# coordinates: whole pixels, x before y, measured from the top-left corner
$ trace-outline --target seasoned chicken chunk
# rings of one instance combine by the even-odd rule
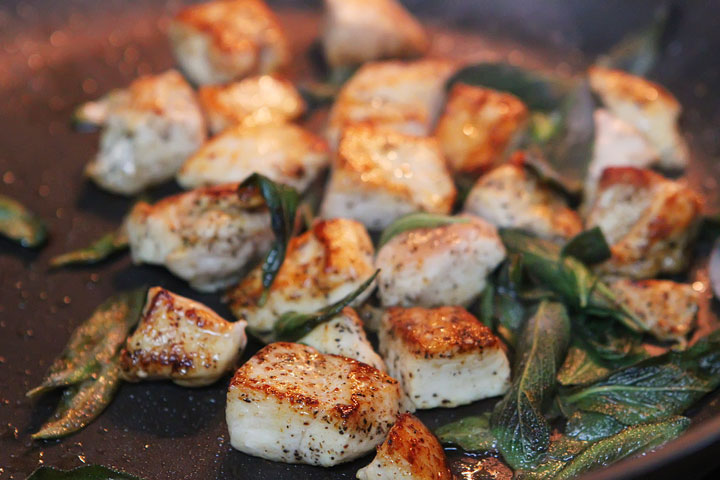
[[[660,165],[664,168],[675,169],[685,167],[689,160],[688,148],[679,130],[678,121],[681,111],[681,105],[673,95],[661,86],[645,79],[619,70],[613,70],[600,67],[592,67],[589,71],[589,78],[592,89],[601,99],[603,103],[613,114],[632,125],[645,135],[660,156]]]
[[[347,129],[341,141],[333,166],[332,172],[321,208],[321,215],[326,218],[341,217],[357,219],[371,229],[382,229],[401,216],[415,212],[449,213],[455,200],[456,190],[436,141],[430,138],[420,138],[364,126],[355,126]]]
[[[311,313],[336,302],[355,290],[374,273],[373,261],[374,249],[368,233],[360,223],[345,218],[316,222],[311,229],[289,242],[284,262],[267,294],[265,303],[261,305],[260,301],[263,291],[260,266],[255,269],[228,293],[232,311],[238,317],[247,321],[251,333],[267,343],[273,340],[273,326],[278,317],[286,312]],[[374,289],[369,288],[354,301],[352,305],[360,305]]]
[[[477,217],[465,215],[467,222],[452,224],[435,228],[425,228],[407,231],[397,235],[380,248],[376,260],[376,267],[381,270],[378,276],[379,298],[384,306],[417,306],[468,305],[482,292],[486,284],[486,278],[505,257],[505,250],[495,228]]]
[[[692,285],[665,280],[652,280],[634,281],[627,279],[620,279],[613,282],[608,285],[621,302],[627,306],[649,329],[650,333],[661,340],[671,340],[684,343],[688,334],[694,326],[697,313],[699,308],[700,294],[693,289]]]
[[[453,477],[446,460],[444,450],[438,440],[433,434],[421,421],[411,414],[407,413],[400,416],[391,429],[386,439],[378,449],[373,462],[359,470],[356,477],[361,480],[451,480]]]
[[[177,176],[178,183],[185,188],[194,188],[199,186],[216,185],[231,182],[241,182],[254,173],[259,173],[276,182],[287,184],[301,191],[305,190],[310,184],[327,166],[329,162],[328,150],[325,141],[296,125],[290,124],[264,125],[250,127],[241,125],[231,127],[209,141],[184,163]]]
[[[343,87],[330,111],[328,122],[327,136],[331,147],[336,148],[345,127],[359,123],[368,124],[415,136],[426,136],[431,133],[437,117],[442,109],[445,98],[445,82],[455,70],[455,64],[444,60],[427,59],[411,62],[388,61],[369,63],[361,67]]]
[[[506,153],[523,131],[528,117],[528,109],[520,99],[508,93],[457,83],[452,89],[444,112],[440,118],[435,133],[448,162],[450,168],[453,172],[477,174],[488,170],[502,161]]]
[[[681,182],[667,179],[651,171],[629,167],[612,167],[604,170],[600,180],[597,196],[589,210],[586,223],[589,228],[599,226],[611,246],[612,258],[598,266],[600,273],[629,276],[633,278],[650,278],[662,273],[678,273],[684,269],[687,259],[686,251],[701,207],[700,197]]]
[[[373,349],[363,329],[363,323],[353,308],[347,306],[341,313],[329,321],[318,326],[309,333],[297,341],[300,343],[313,347],[322,353],[339,355],[354,359],[372,366],[381,371],[386,370],[383,360]]]
[[[236,184],[202,188],[166,198],[153,205],[142,202],[135,205],[126,222],[131,253],[135,263],[161,264],[199,290],[212,291],[233,283],[239,279],[244,267],[269,250],[274,237],[270,225],[270,217],[263,199],[255,189],[247,189],[240,195]]]
[[[137,78],[128,88],[114,91],[97,101],[84,104],[75,115],[79,118],[102,126],[98,155],[86,166],[86,174],[101,187],[111,192],[126,195],[133,195],[150,186],[170,180],[186,159],[201,146],[206,137],[204,118],[192,89],[178,72],[171,70],[162,74]]]
[[[283,68],[289,63],[290,53],[287,41],[276,17],[262,0],[216,0],[189,6],[180,11],[169,26],[168,34],[174,55],[181,68],[191,81],[197,85],[223,84],[252,75],[272,73]]]
[[[133,334],[128,338],[120,359],[123,378],[129,381],[152,379],[170,379],[181,386],[194,387],[212,384],[233,367],[246,345],[245,322],[239,321],[232,323],[225,320],[212,310],[199,302],[177,295],[161,287],[154,287],[148,290],[147,300],[138,326]]]
[[[291,343],[274,343],[263,348],[237,371],[228,389],[226,413],[231,445],[242,452],[271,460],[325,466],[331,466],[352,460],[367,453],[382,442],[398,415],[412,409],[397,381],[371,366],[345,357],[321,354],[312,347]]]
[[[508,389],[510,381],[510,367],[502,342],[484,325],[462,307],[442,307],[434,309],[392,307],[385,312],[379,334],[380,352],[386,362],[389,374],[400,381],[405,391],[418,409],[464,405],[481,399],[501,395]]]
[[[570,238],[583,230],[582,222],[578,214],[569,207],[561,194],[548,185],[541,182],[536,175],[524,166],[524,152],[518,152],[509,163],[499,166],[479,178],[467,196],[464,207],[465,211],[478,216],[498,227],[511,227],[525,229],[545,238]]]
[[[322,41],[325,57],[331,67],[350,66],[381,59],[419,57],[426,53],[429,47],[429,40],[423,28],[415,18],[396,0],[325,0],[325,14]]]
[[[279,124],[294,120],[302,115],[305,109],[305,103],[295,87],[288,81],[272,75],[262,75],[247,78],[227,85],[219,86],[204,86],[199,89],[198,94],[199,100],[208,122],[211,133],[216,134],[232,125],[241,124],[247,126],[253,126],[267,124]]]

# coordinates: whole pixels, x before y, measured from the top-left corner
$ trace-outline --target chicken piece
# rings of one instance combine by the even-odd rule
[[[317,222],[307,232],[290,240],[285,259],[267,294],[265,304],[259,305],[263,292],[261,267],[257,267],[228,293],[232,311],[238,318],[246,320],[253,335],[268,343],[274,340],[273,326],[278,317],[287,312],[311,313],[336,302],[355,290],[374,273],[373,261],[374,249],[368,233],[360,223],[345,218]],[[369,288],[352,303],[359,306],[369,295],[374,288]]]
[[[327,137],[331,148],[336,148],[345,128],[350,125],[360,123],[378,126],[409,135],[418,136],[428,136],[431,132],[445,100],[445,83],[456,68],[454,63],[444,60],[427,59],[411,62],[389,61],[368,63],[361,67],[343,87],[330,111],[328,122]]]
[[[374,60],[390,58],[409,58],[422,56],[426,53],[430,45],[428,37],[420,23],[396,0],[325,0],[325,14],[322,41],[325,57],[329,65],[333,67],[351,66]]]
[[[440,118],[435,133],[448,162],[451,172],[477,174],[489,170],[501,162],[509,148],[514,144],[523,131],[528,118],[528,110],[524,103],[516,97],[508,93],[457,83],[452,89],[444,112]]]
[[[524,152],[518,152],[509,163],[497,167],[479,179],[468,194],[464,207],[465,211],[478,216],[498,227],[506,228],[511,227],[524,229],[546,238],[569,238],[581,232],[583,228],[581,219],[575,211],[569,208],[563,196],[550,186],[541,182],[536,175],[524,166]]]
[[[683,270],[687,262],[686,253],[701,207],[701,198],[681,182],[667,179],[651,171],[630,167],[612,167],[604,170],[600,180],[597,196],[589,210],[586,222],[588,229],[599,225],[611,247],[612,257],[597,267],[601,274],[622,275],[638,279],[654,277],[662,273],[677,273]]]
[[[181,69],[195,85],[223,84],[252,75],[273,73],[286,67],[290,60],[290,52],[288,43],[276,17],[262,0],[217,0],[189,6],[180,11],[170,24],[168,34],[174,55]]]
[[[352,460],[367,453],[380,444],[399,414],[412,409],[398,382],[371,366],[345,357],[323,354],[311,347],[293,343],[279,342],[264,347],[239,369],[232,380],[227,395],[226,415],[232,446],[245,453],[276,461],[326,466],[331,466]]]
[[[387,369],[382,359],[373,349],[363,329],[363,323],[353,308],[347,306],[341,313],[329,321],[318,326],[305,336],[298,340],[298,342],[312,347],[323,353],[343,356],[354,359],[372,366],[383,372]]]
[[[243,268],[269,250],[274,237],[270,225],[270,217],[262,197],[252,188],[239,193],[236,183],[221,186],[198,189],[166,198],[153,205],[142,202],[135,205],[126,222],[126,227],[133,260],[137,263],[162,264],[177,276],[190,282],[193,287],[203,291],[213,291],[236,282],[241,276]]]
[[[681,106],[675,97],[663,87],[640,77],[618,70],[613,70],[600,67],[592,67],[589,71],[589,78],[592,90],[601,98],[603,103],[613,114],[632,125],[645,135],[660,156],[660,166],[669,169],[685,168],[689,160],[689,150],[679,130],[678,119],[681,113]]]
[[[162,74],[137,78],[128,88],[114,91],[97,101],[82,105],[75,118],[102,126],[98,155],[87,166],[85,172],[99,186],[113,193],[131,195],[138,193],[150,186],[170,180],[186,159],[201,146],[206,137],[204,118],[191,87],[178,72],[171,70]]]
[[[321,209],[321,215],[326,218],[340,217],[357,219],[371,229],[383,229],[401,216],[415,212],[449,213],[456,197],[456,190],[436,141],[431,138],[420,138],[364,126],[352,126],[345,131],[337,153]]]
[[[502,343],[489,329],[463,308],[446,306],[434,309],[392,307],[385,312],[379,334],[380,352],[386,362],[389,374],[400,381],[405,391],[418,409],[464,405],[481,399],[502,395],[510,386],[510,366]]]
[[[264,125],[250,127],[239,125],[231,127],[212,139],[186,161],[178,173],[177,182],[186,189],[209,185],[216,185],[231,182],[241,182],[254,173],[259,173],[277,182],[289,185],[300,191],[304,191],[327,166],[329,162],[328,148],[324,140],[294,124]]]
[[[248,78],[228,85],[218,86],[205,86],[200,88],[198,92],[199,100],[206,116],[211,133],[216,134],[233,125],[239,124],[250,126],[285,123],[296,119],[302,115],[305,109],[305,103],[293,84],[286,80],[270,75],[263,75]]]
[[[208,307],[200,303],[173,293],[161,287],[154,287],[148,290],[147,300],[138,326],[135,331],[127,340],[120,359],[123,378],[130,381],[169,379],[181,386],[196,387],[212,384],[226,372],[232,369],[247,343],[244,321],[228,322]]]
[[[650,333],[660,340],[670,340],[685,343],[688,333],[692,330],[699,307],[700,295],[691,285],[664,280],[654,280],[634,281],[627,279],[620,279],[610,283],[610,287],[620,301],[630,309],[649,329]]]
[[[446,305],[469,305],[485,288],[487,275],[505,258],[505,249],[494,227],[481,219],[470,215],[463,215],[468,221],[434,228],[425,228],[407,231],[397,235],[380,248],[376,260],[376,267],[381,270],[378,276],[379,298],[384,306],[419,306],[432,307]]]

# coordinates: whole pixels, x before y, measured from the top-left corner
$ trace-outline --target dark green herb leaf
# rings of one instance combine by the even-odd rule
[[[482,323],[486,325],[488,328],[493,329],[495,324],[494,319],[494,310],[495,288],[494,284],[491,279],[488,279],[486,286],[482,293],[477,306],[478,317]]]
[[[510,390],[495,408],[491,417],[491,431],[497,440],[499,449],[506,461],[514,468],[531,468],[542,462],[547,453],[550,440],[550,428],[543,414],[543,406],[555,390],[555,377],[569,344],[570,328],[569,319],[562,303],[542,302],[535,313],[528,321],[518,342],[515,376]]]
[[[128,239],[126,234],[123,228],[116,231],[108,233],[96,240],[86,247],[73,251],[62,254],[51,259],[50,263],[51,269],[73,264],[95,264],[108,258],[114,253],[126,250],[129,246]]]
[[[24,247],[38,247],[46,241],[47,237],[47,230],[43,221],[20,203],[4,195],[0,195],[0,234],[12,240],[17,242]]]
[[[496,325],[498,331],[502,336],[506,343],[514,347],[516,344],[516,337],[525,319],[525,310],[522,304],[516,299],[509,294],[505,293],[497,293],[495,296],[495,315],[497,320]]]
[[[615,419],[613,417],[593,412],[575,412],[568,418],[565,430],[565,434],[578,440],[592,442],[617,434],[626,427]]]
[[[335,100],[341,89],[344,83],[352,77],[356,71],[358,67],[344,67],[333,69],[327,76],[327,80],[320,82],[313,82],[298,86],[298,91],[305,101],[308,111],[310,111],[332,104]]]
[[[456,217],[445,215],[420,212],[406,215],[396,220],[383,231],[378,244],[378,249],[384,245],[394,237],[399,234],[407,231],[425,228],[435,228],[447,225],[459,223],[466,223],[470,221],[467,217]]]
[[[599,227],[595,227],[584,231],[571,238],[561,251],[561,255],[572,256],[576,258],[587,265],[589,265],[602,262],[610,258],[612,254],[609,246],[602,231]]]
[[[496,451],[496,442],[494,437],[490,430],[490,413],[486,412],[478,416],[471,416],[443,426],[437,429],[435,433],[441,443],[455,445],[461,447],[463,450],[471,452],[492,452]]]
[[[571,459],[587,447],[588,442],[581,441],[567,436],[561,436],[551,441],[548,451],[547,458],[540,464],[531,470],[518,470],[515,475],[514,480],[544,480],[553,478],[564,466],[567,461]]]
[[[606,377],[611,371],[596,355],[589,346],[574,336],[572,342],[564,362],[558,373],[557,378],[559,383],[564,386],[581,385],[592,383]]]
[[[52,467],[41,467],[34,471],[26,480],[141,480],[140,478],[126,473],[105,467],[96,465],[86,465],[74,469],[65,471],[56,469]]]
[[[526,149],[523,158],[523,166],[530,171],[537,177],[539,181],[565,194],[572,199],[578,198],[582,192],[583,188],[583,182],[577,179],[571,178],[560,172],[552,165],[547,160],[543,152],[537,146],[531,146]]]

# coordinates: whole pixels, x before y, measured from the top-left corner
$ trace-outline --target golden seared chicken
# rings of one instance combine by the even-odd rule
[[[198,189],[166,198],[153,205],[142,202],[135,205],[126,222],[131,252],[134,262],[165,265],[175,275],[190,282],[193,287],[205,291],[216,290],[236,282],[241,276],[243,267],[267,252],[274,237],[270,225],[270,217],[263,199],[256,190],[248,189],[240,196],[236,183],[221,186]]]
[[[336,148],[345,128],[353,124],[362,123],[384,128],[414,136],[428,136],[431,132],[445,100],[445,82],[455,70],[455,64],[445,60],[426,59],[412,62],[389,61],[369,63],[361,67],[343,87],[331,109],[328,121],[327,135],[331,148]]]
[[[195,85],[223,84],[252,75],[272,73],[285,67],[290,59],[288,43],[276,17],[262,0],[215,0],[208,2],[189,6],[180,11],[169,26],[168,34],[174,55],[182,70]]]
[[[319,325],[306,335],[296,342],[313,347],[322,353],[339,355],[354,359],[372,366],[383,372],[387,369],[382,359],[373,349],[363,329],[363,323],[354,309],[346,306],[341,313],[329,321]]]
[[[600,180],[597,195],[588,212],[586,223],[588,229],[599,225],[611,247],[612,258],[598,266],[600,273],[627,276],[634,278],[650,278],[662,273],[679,273],[687,263],[687,247],[694,230],[694,225],[701,210],[701,198],[682,182],[667,179],[651,171],[630,167],[612,167],[604,170]]]
[[[463,308],[447,306],[433,309],[393,307],[385,311],[379,334],[380,352],[386,362],[389,374],[400,381],[405,391],[418,409],[464,405],[481,399],[501,395],[508,389],[510,382],[510,366],[502,343],[489,329]]]
[[[289,185],[300,191],[305,190],[310,184],[327,166],[329,162],[328,148],[324,140],[294,124],[250,126],[238,125],[229,128],[219,135],[211,139],[184,163],[177,175],[177,182],[186,189],[209,185],[216,185],[231,182],[241,182],[254,173],[259,173],[277,182]]]
[[[634,281],[627,279],[620,279],[608,284],[620,302],[625,304],[648,328],[651,334],[661,340],[669,340],[685,343],[688,334],[694,326],[697,313],[699,308],[700,294],[693,289],[692,285],[665,280],[652,280]]]
[[[443,448],[431,431],[417,418],[411,414],[407,413],[399,416],[382,445],[378,447],[376,455],[372,463],[359,470],[356,477],[360,480],[451,480],[453,476],[448,466]]]
[[[198,92],[199,101],[206,116],[210,132],[216,134],[233,125],[240,124],[247,126],[252,126],[268,124],[279,124],[294,120],[302,115],[305,109],[304,101],[292,83],[284,79],[270,75],[261,75],[247,78],[227,85],[217,86],[213,85],[201,87]]]
[[[369,365],[345,357],[323,354],[309,346],[285,342],[269,344],[257,353],[237,371],[228,389],[226,415],[232,446],[245,453],[271,460],[325,466],[331,466],[352,460],[369,452],[382,441],[398,415],[412,408],[397,381]]]
[[[464,207],[465,211],[478,216],[498,227],[506,227],[521,228],[546,238],[569,238],[583,230],[581,219],[575,211],[569,208],[563,196],[549,185],[542,183],[536,175],[524,166],[524,152],[518,152],[510,162],[499,166],[479,178],[468,194]]]
[[[182,386],[191,387],[205,386],[215,382],[226,372],[233,369],[247,342],[245,331],[246,322],[240,321],[232,323],[225,320],[212,310],[199,302],[177,295],[161,287],[153,287],[148,292],[147,300],[138,326],[135,331],[127,340],[120,359],[123,377],[130,381],[169,379]]]
[[[509,148],[515,143],[523,131],[528,118],[528,110],[524,103],[516,97],[508,93],[457,83],[451,90],[445,110],[438,123],[435,134],[447,159],[449,167],[453,172],[477,174],[488,170],[502,161]]]
[[[325,0],[325,14],[322,41],[325,57],[331,67],[351,66],[374,60],[393,58],[419,57],[426,53],[429,47],[429,40],[423,28],[415,18],[396,0]]]
[[[360,223],[343,218],[316,222],[307,232],[290,240],[285,259],[272,285],[268,291],[265,303],[261,305],[260,300],[263,294],[260,266],[256,268],[228,293],[232,311],[238,318],[247,320],[251,333],[266,342],[274,340],[273,327],[278,317],[286,312],[311,313],[336,302],[355,290],[374,273],[373,261],[374,249],[368,233]],[[354,301],[352,305],[360,305],[374,289],[369,288]]]
[[[86,174],[102,188],[117,194],[132,195],[140,192],[150,186],[170,180],[186,159],[200,147],[206,138],[205,123],[201,110],[191,87],[178,72],[171,70],[158,75],[140,77],[127,88],[113,91],[99,100],[82,105],[76,115],[80,121],[102,125],[98,154],[86,167]]]
[[[689,150],[679,130],[678,121],[681,111],[681,106],[675,97],[663,87],[648,80],[622,71],[593,66],[589,71],[589,78],[592,89],[598,95],[605,106],[615,115],[635,127],[645,136],[660,155],[660,165],[664,168],[675,169],[685,167],[689,160]]]
[[[431,138],[420,138],[367,126],[353,126],[346,130],[340,143],[321,209],[321,215],[326,218],[340,217],[357,219],[371,229],[383,229],[402,215],[422,211],[436,213],[449,213],[455,200],[456,190],[436,141]]]
[[[482,292],[486,284],[486,278],[505,257],[505,249],[495,227],[475,216],[463,215],[468,221],[438,227],[412,230],[398,234],[381,247],[376,258],[376,267],[381,270],[378,276],[379,298],[384,306],[417,306],[468,305]]]

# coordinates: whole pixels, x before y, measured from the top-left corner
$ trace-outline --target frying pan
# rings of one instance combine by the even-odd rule
[[[217,296],[199,294],[161,268],[131,265],[127,257],[96,266],[47,272],[48,258],[81,245],[118,225],[130,201],[105,193],[82,179],[83,166],[96,150],[97,136],[73,133],[68,120],[76,104],[128,83],[139,74],[162,71],[174,65],[163,33],[170,15],[182,1],[3,0],[0,4],[0,191],[20,200],[47,219],[52,236],[47,248],[32,252],[0,239],[0,478],[23,478],[41,464],[67,468],[89,463],[109,465],[148,478],[224,479],[353,478],[356,470],[370,461],[366,458],[332,469],[285,465],[247,456],[231,449],[223,415],[227,379],[207,388],[186,389],[162,382],[124,385],[111,405],[99,419],[79,433],[61,441],[31,442],[29,437],[51,413],[59,397],[50,395],[33,404],[23,394],[39,381],[52,359],[60,352],[71,331],[104,299],[119,289],[158,284],[206,303],[228,319],[232,316]],[[469,60],[498,60],[567,72],[577,71],[624,35],[647,24],[659,2],[647,0],[566,0],[562,1],[520,0],[413,0],[405,3],[429,26],[434,36],[434,53]],[[684,3],[674,18],[667,49],[650,76],[668,87],[684,106],[683,128],[696,158],[687,174],[692,184],[708,198],[708,210],[718,206],[720,167],[714,160],[720,153],[720,56],[720,3],[698,0]],[[593,479],[700,477],[720,463],[720,396],[716,391],[689,413],[694,422],[687,434],[655,453],[632,459],[587,476]],[[318,35],[320,2],[272,2],[291,38],[297,62],[291,75],[298,80],[314,74],[304,55]],[[493,405],[493,400],[455,409],[419,412],[420,418],[432,428]],[[174,184],[150,192],[157,198],[178,190]],[[703,305],[701,316],[708,319],[717,301]],[[707,281],[702,267],[690,273],[693,280]],[[251,342],[244,360],[260,346]]]

